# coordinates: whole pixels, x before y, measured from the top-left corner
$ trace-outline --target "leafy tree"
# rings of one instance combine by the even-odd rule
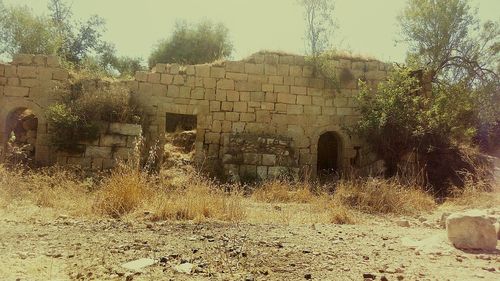
[[[409,0],[399,19],[402,29],[403,40],[409,44],[410,48],[408,59],[409,64],[415,67],[424,69],[422,80],[433,87],[438,87],[439,91],[430,91],[431,87],[427,87],[423,94],[430,95],[441,95],[440,99],[449,98],[450,106],[454,99],[462,99],[457,95],[474,95],[475,106],[477,110],[472,118],[476,120],[476,125],[479,131],[492,126],[500,120],[500,107],[494,105],[500,101],[500,85],[498,73],[500,69],[500,26],[498,22],[487,21],[481,25],[477,17],[477,11],[471,8],[468,0]],[[448,94],[455,92],[455,96]],[[456,91],[459,86],[462,90]]]
[[[5,54],[12,55],[18,53],[47,54],[55,54],[59,45],[59,37],[54,32],[54,27],[48,18],[40,16],[36,16],[28,6],[6,6],[0,1],[0,51]]]
[[[418,67],[426,67],[429,81],[436,82],[450,82],[465,81],[470,84],[498,79],[498,73],[494,73],[496,67],[498,71],[500,56],[500,30],[498,22],[485,22],[481,29],[477,16],[477,11],[471,8],[468,0],[409,0],[399,19],[401,25],[403,41],[407,42],[410,46],[409,61]]]
[[[230,40],[228,30],[222,23],[216,24],[209,21],[205,21],[195,25],[189,25],[184,21],[176,23],[174,30],[171,36],[167,39],[160,41],[151,54],[149,58],[149,66],[152,67],[158,63],[198,64],[212,62],[216,60],[226,58],[230,56],[233,50],[233,46]]]
[[[299,0],[304,9],[304,17],[306,24],[305,36],[307,48],[307,52],[314,57],[318,56],[321,53],[331,47],[331,38],[336,28],[336,27],[333,15],[335,5],[334,4],[334,0]]]

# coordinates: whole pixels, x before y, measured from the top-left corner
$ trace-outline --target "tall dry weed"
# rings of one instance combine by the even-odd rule
[[[293,182],[285,180],[278,179],[274,179],[265,182],[260,185],[256,187],[252,195],[252,198],[257,201],[271,203],[309,203],[316,197],[312,191],[312,185],[307,182]]]
[[[369,178],[369,179],[353,181],[340,181],[336,188],[333,200],[334,204],[340,204],[353,209],[372,214],[412,214],[424,211],[429,211],[435,208],[436,204],[432,195],[421,189],[420,187],[403,185],[394,179],[385,179]]]

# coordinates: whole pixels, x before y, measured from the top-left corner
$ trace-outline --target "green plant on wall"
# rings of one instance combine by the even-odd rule
[[[87,141],[93,141],[97,139],[101,131],[102,124],[112,122],[140,124],[141,120],[141,115],[137,107],[132,100],[128,89],[122,85],[107,83],[96,83],[96,81],[86,81],[84,80],[73,83],[70,88],[62,91],[61,96],[61,102],[48,107],[46,113],[49,125],[49,129],[51,136],[51,142],[57,149],[70,152],[81,152],[79,143]],[[87,84],[93,85],[89,87],[83,86]]]

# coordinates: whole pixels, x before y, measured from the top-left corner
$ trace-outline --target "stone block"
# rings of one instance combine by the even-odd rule
[[[88,147],[87,145],[85,152],[85,156],[88,157],[107,158],[111,158],[112,156],[112,148],[110,147],[89,146]]]
[[[291,65],[290,68],[290,74],[288,75],[293,76],[302,76],[302,67],[297,65]]]
[[[30,65],[33,63],[34,55],[28,54],[14,54],[13,57],[12,64],[15,65]]]
[[[175,85],[168,85],[167,92],[167,97],[170,97],[175,98],[179,97],[180,91],[180,90],[179,86]]]
[[[150,83],[144,82],[140,82],[138,86],[138,93],[142,95],[143,96],[151,96],[152,94],[152,84]]]
[[[227,79],[231,79],[237,81],[247,81],[248,79],[248,74],[244,73],[226,72],[226,77]]]
[[[14,97],[28,97],[29,95],[29,88],[23,87],[5,86],[4,89],[4,94],[5,96]]]
[[[243,153],[243,160],[245,164],[258,165],[261,163],[261,155],[256,153]]]
[[[310,82],[310,78],[302,77],[295,77],[294,80],[294,85],[297,86],[301,86],[305,87],[309,86]]]
[[[224,78],[225,76],[225,68],[221,67],[212,67],[211,70],[211,77],[216,78]]]
[[[257,176],[256,167],[256,165],[241,165],[240,168],[240,177],[243,177],[252,178]]]
[[[148,74],[148,78],[147,82],[152,83],[160,83],[161,79],[161,74],[159,73],[150,73]]]
[[[257,176],[260,180],[264,180],[267,179],[268,175],[268,167],[264,166],[257,166]]]
[[[245,73],[252,74],[264,74],[264,66],[263,64],[245,63]]]
[[[244,91],[240,92],[239,91],[239,95],[240,101],[250,101],[250,92]]]
[[[338,108],[337,109],[337,114],[342,116],[345,115],[353,115],[354,113],[354,112],[353,108],[340,107]]]
[[[290,86],[286,85],[274,85],[274,92],[277,93],[290,93]]]
[[[210,71],[211,67],[208,65],[196,65],[195,68],[196,76],[201,77],[210,77]]]
[[[132,157],[134,153],[134,149],[126,147],[118,147],[120,148],[116,148],[113,153],[113,159],[119,160],[123,160],[130,159],[130,157]]]
[[[123,135],[115,135],[117,134],[110,135],[109,134],[101,136],[100,141],[100,146],[120,146],[125,147],[127,144],[127,136]]]
[[[496,249],[498,237],[493,223],[496,222],[496,219],[487,217],[486,211],[480,210],[471,210],[466,212],[451,214],[446,220],[446,226],[448,239],[456,248],[468,250],[480,250],[495,251]]]
[[[248,81],[251,82],[267,83],[268,81],[268,76],[264,75],[253,74],[249,74],[248,77]]]
[[[232,132],[235,133],[243,133],[245,131],[245,127],[246,123],[242,122],[234,122],[232,125]]]
[[[136,81],[143,82],[147,82],[148,78],[148,72],[142,71],[138,71],[135,73],[135,77]]]
[[[234,80],[226,79],[221,79],[217,81],[217,89],[232,90],[234,90],[235,86]]]
[[[64,69],[56,69],[53,71],[53,75],[52,79],[55,80],[63,81],[68,79],[69,75],[68,71]]]
[[[265,92],[273,92],[274,90],[274,85],[272,84],[262,84],[262,91]]]
[[[299,95],[297,97],[297,104],[307,105],[311,105],[312,101],[311,96],[307,96]]]
[[[268,64],[275,65],[279,63],[279,55],[277,54],[265,54],[264,57],[264,63]]]
[[[303,114],[303,107],[302,105],[298,105],[288,104],[287,107],[287,114]]]
[[[277,94],[275,93],[270,92],[266,92],[265,95],[265,101],[268,102],[276,102],[277,98]]]
[[[247,112],[247,102],[234,102],[234,111],[237,112]]]
[[[265,98],[265,93],[263,92],[251,92],[250,95],[250,101],[255,102],[263,102]]]
[[[244,73],[245,71],[245,63],[240,61],[227,61],[226,64],[226,71],[229,72]]]
[[[234,121],[239,121],[239,119],[240,113],[232,112],[226,112],[225,115],[225,120],[231,121],[236,122]]]
[[[4,73],[5,77],[16,77],[17,79],[17,66],[13,65],[5,65],[4,68]]]
[[[290,89],[290,93],[300,95],[306,95],[307,91],[307,88],[305,87],[295,86],[291,86]]]
[[[290,104],[296,104],[297,98],[297,96],[295,95],[284,93],[278,93],[277,96],[277,102],[281,103]]]
[[[33,66],[18,66],[17,71],[18,76],[21,78],[37,78],[37,68]]]
[[[255,121],[256,118],[255,113],[241,113],[240,117],[240,121],[245,122],[251,122]]]
[[[277,74],[281,76],[289,76],[290,74],[290,66],[286,64],[281,64],[277,66]]]
[[[310,65],[305,65],[303,68],[302,76],[303,75],[305,77],[312,77],[314,72],[314,67]]]
[[[194,88],[191,92],[191,97],[192,99],[196,99],[199,100],[204,99],[204,88]]]
[[[187,66],[186,67],[186,74],[189,75],[195,75],[195,67],[193,65],[189,65]]]
[[[168,69],[170,74],[175,75],[179,74],[180,70],[180,65],[175,63],[174,64],[170,64]]]
[[[262,84],[258,82],[239,81],[236,81],[235,88],[238,91],[261,91],[262,89]]]
[[[142,131],[142,129],[141,125],[136,124],[118,123],[110,123],[109,128],[109,132],[113,134],[118,134],[130,136],[137,136],[141,135]]]
[[[172,84],[177,85],[183,85],[185,84],[185,80],[183,75],[175,75],[173,79],[173,80]]]
[[[167,85],[172,84],[173,80],[173,78],[174,76],[170,74],[161,74],[161,76],[160,83],[165,84]]]
[[[46,59],[47,66],[52,67],[60,67],[60,61],[58,57],[53,55],[51,56],[47,56]]]
[[[167,86],[162,84],[152,84],[152,95],[155,96],[166,96],[167,92]]]
[[[214,78],[203,78],[203,85],[206,89],[207,88],[211,89],[216,88],[216,79]]]
[[[262,157],[262,165],[270,166],[274,166],[276,163],[276,155],[270,154],[263,154]]]
[[[264,67],[264,74],[267,75],[276,75],[278,74],[277,65],[265,64]]]
[[[219,144],[220,142],[220,133],[208,132],[205,135],[205,143],[210,144]]]
[[[221,102],[219,101],[210,101],[210,111],[220,111],[221,109]]]
[[[311,105],[305,105],[304,108],[304,114],[311,115],[321,115],[321,106]]]

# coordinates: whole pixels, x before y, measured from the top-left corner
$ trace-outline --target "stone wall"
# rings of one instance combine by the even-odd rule
[[[68,71],[62,68],[57,57],[53,56],[29,55],[16,55],[11,64],[0,64],[0,140],[2,145],[0,145],[0,163],[4,158],[8,136],[7,127],[7,120],[10,114],[21,109],[28,109],[32,111],[38,119],[35,156],[36,161],[43,164],[50,164],[54,154],[50,152],[50,144],[46,119],[44,116],[44,109],[55,102],[59,99],[57,92],[53,90],[60,84],[68,83],[69,74]]]
[[[199,162],[215,161],[224,166],[227,173],[243,172],[257,173],[257,167],[261,164],[248,164],[254,160],[234,162],[228,160],[228,151],[233,151],[232,139],[243,134],[246,140],[254,139],[259,141],[259,136],[271,136],[276,139],[289,139],[294,141],[289,143],[294,152],[294,161],[290,164],[291,168],[299,168],[316,174],[316,163],[319,137],[326,132],[335,132],[340,138],[340,165],[345,168],[356,162],[358,166],[365,166],[372,160],[362,143],[354,137],[347,136],[341,128],[352,124],[357,120],[356,103],[355,97],[359,92],[357,80],[361,79],[373,85],[386,78],[388,68],[387,64],[377,61],[352,58],[340,58],[332,60],[337,69],[339,85],[330,86],[302,56],[285,55],[272,53],[262,54],[258,53],[243,61],[227,61],[218,63],[183,67],[175,64],[159,64],[150,72],[137,72],[135,81],[128,82],[137,99],[142,105],[152,122],[148,129],[151,138],[159,137],[165,130],[165,117],[167,113],[197,115],[196,155]],[[356,160],[356,148],[361,152]],[[265,174],[262,167],[260,175]]]
[[[87,169],[98,170],[114,168],[119,160],[125,161],[134,156],[134,148],[141,135],[142,131],[141,125],[118,123],[106,123],[101,125],[99,138],[91,142],[82,142],[78,144],[77,152],[57,152],[57,163],[63,165],[77,165]]]
[[[378,61],[355,58],[337,58],[331,60],[336,69],[338,84],[332,85],[301,56],[272,53],[258,53],[243,61],[225,61],[212,64],[181,66],[174,64],[159,64],[150,72],[137,72],[134,81],[125,81],[150,122],[143,130],[148,140],[164,139],[167,113],[196,116],[196,160],[207,165],[223,167],[226,174],[249,174],[264,177],[284,168],[296,174],[307,172],[314,176],[317,171],[318,141],[323,134],[333,132],[338,139],[339,166],[343,168],[354,166],[362,168],[376,160],[363,143],[354,136],[348,136],[342,128],[353,124],[358,118],[355,96],[359,93],[357,80],[361,79],[372,85],[386,79],[388,68],[387,64]],[[54,154],[50,152],[47,124],[42,110],[59,99],[53,89],[60,83],[68,83],[68,71],[61,68],[56,57],[20,55],[10,64],[0,65],[0,138],[6,143],[5,121],[9,113],[19,108],[30,108],[39,119],[36,158],[40,163],[49,163]],[[63,162],[81,162],[88,166],[88,158],[68,157]],[[241,147],[234,145],[241,142]]]

